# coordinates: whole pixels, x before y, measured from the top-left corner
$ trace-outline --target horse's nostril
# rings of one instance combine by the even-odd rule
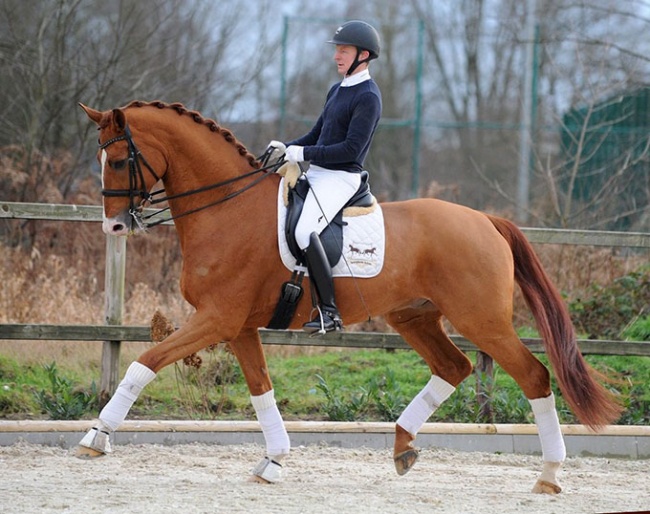
[[[118,223],[114,225],[113,224],[112,230],[113,232],[118,233],[122,232],[125,228],[124,224]]]

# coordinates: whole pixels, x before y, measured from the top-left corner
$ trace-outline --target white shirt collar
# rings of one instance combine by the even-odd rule
[[[341,87],[347,87],[354,86],[360,83],[371,79],[371,77],[368,69],[364,70],[350,76],[345,77],[341,83]]]

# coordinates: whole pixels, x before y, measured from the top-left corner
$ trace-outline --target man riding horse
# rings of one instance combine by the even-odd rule
[[[380,43],[377,31],[370,25],[361,21],[349,21],[338,28],[329,43],[335,45],[334,59],[338,73],[345,78],[329,90],[324,108],[316,123],[308,133],[285,144],[274,140],[268,146],[279,156],[283,155],[291,164],[310,160],[310,167],[306,175],[310,188],[295,231],[295,239],[302,252],[307,265],[311,282],[319,299],[318,317],[304,324],[303,329],[309,333],[342,330],[342,320],[335,302],[335,294],[331,268],[322,245],[319,235],[359,188],[365,159],[381,115],[382,103],[380,90],[368,71],[370,61],[379,57]]]

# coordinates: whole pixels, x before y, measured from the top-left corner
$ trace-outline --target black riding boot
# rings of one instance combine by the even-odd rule
[[[334,287],[331,268],[319,237],[317,233],[313,232],[310,237],[310,244],[308,248],[304,250],[304,254],[307,264],[311,285],[315,290],[319,300],[319,314],[317,318],[304,324],[303,329],[308,333],[336,331],[342,329],[342,320],[335,304],[334,293]]]

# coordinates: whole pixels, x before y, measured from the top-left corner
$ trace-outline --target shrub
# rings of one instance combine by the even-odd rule
[[[584,333],[589,339],[616,339],[621,337],[627,329],[632,329],[632,334],[637,334],[637,330],[646,334],[650,324],[647,320],[650,303],[650,266],[644,266],[638,270],[623,276],[604,286],[594,284],[587,291],[583,297],[572,301],[569,305],[573,320],[579,332]]]
[[[52,364],[43,366],[46,372],[50,382],[51,389],[36,391],[36,399],[41,409],[47,413],[51,419],[58,420],[64,420],[79,419],[87,412],[97,406],[98,398],[96,386],[93,381],[90,392],[79,389],[76,389],[72,381],[65,377],[60,376],[54,361]]]

